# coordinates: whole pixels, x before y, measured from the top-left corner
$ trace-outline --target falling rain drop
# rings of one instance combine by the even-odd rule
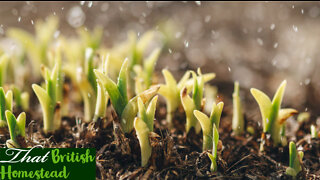
[[[189,47],[189,43],[186,39],[184,42],[184,45],[187,49]]]
[[[195,1],[195,3],[199,6],[201,6],[201,1]]]
[[[228,71],[231,72],[231,69],[228,65]]]
[[[278,42],[274,43],[273,48],[277,48],[278,47],[278,43],[276,43]]]
[[[270,27],[271,30],[274,30],[275,28],[275,24],[271,24]]]
[[[295,32],[298,32],[298,27],[294,25],[292,27]]]
[[[67,16],[67,20],[70,25],[75,28],[77,28],[83,25],[83,24],[85,20],[85,15],[80,6],[74,6],[76,7],[72,7],[69,11]]]

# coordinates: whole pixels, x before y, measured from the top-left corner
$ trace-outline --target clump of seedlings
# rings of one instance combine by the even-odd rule
[[[25,130],[26,118],[26,114],[23,112],[16,118],[11,111],[7,110],[6,109],[5,113],[8,124],[9,133],[10,135],[10,139],[6,141],[6,144],[8,148],[26,148],[25,137]]]
[[[37,21],[34,36],[22,29],[10,28],[7,35],[21,43],[23,53],[18,55],[7,53],[0,49],[0,134],[0,145],[12,148],[25,148],[35,144],[43,144],[47,147],[89,147],[93,144],[97,150],[97,166],[103,176],[125,178],[178,178],[182,179],[199,178],[214,178],[217,172],[228,178],[244,177],[249,178],[254,177],[251,173],[263,167],[261,179],[271,174],[264,167],[283,172],[283,167],[278,167],[278,163],[288,159],[281,159],[274,163],[273,157],[263,153],[266,142],[273,141],[273,147],[287,146],[286,127],[286,120],[298,112],[294,109],[281,107],[287,81],[281,83],[272,100],[263,92],[253,87],[250,91],[258,104],[262,118],[263,130],[260,147],[256,143],[257,139],[254,134],[258,132],[252,122],[250,109],[246,109],[246,123],[240,95],[240,87],[238,82],[234,82],[234,91],[232,95],[233,109],[233,117],[229,116],[231,109],[227,100],[223,102],[224,94],[217,96],[217,88],[206,83],[216,77],[214,73],[202,74],[200,70],[195,71],[187,70],[178,82],[169,70],[163,69],[164,84],[158,84],[155,68],[162,46],[172,44],[174,30],[169,27],[158,27],[160,31],[164,28],[163,36],[169,36],[160,43],[157,40],[159,31],[148,31],[139,38],[134,32],[128,33],[128,40],[112,48],[100,47],[104,30],[98,26],[91,31],[83,27],[77,29],[77,38],[53,37],[58,27],[57,17],[49,17],[46,22]],[[302,163],[304,152],[298,152],[294,142],[289,142],[289,165],[285,173],[295,178],[305,169]],[[33,111],[35,106],[30,104],[36,97],[40,103],[43,120],[43,132],[29,138],[26,134],[32,134],[37,126],[31,126],[26,130],[26,111],[29,119],[39,120]],[[298,134],[302,129],[309,134],[310,114],[305,112],[298,115],[299,129]],[[178,114],[184,110],[186,117],[185,132],[176,131],[172,123],[182,123],[183,119]],[[311,125],[310,130],[312,143],[319,143],[316,139],[320,137],[319,131],[315,125]],[[31,85],[36,96],[32,96],[26,84],[32,82],[39,82],[38,74],[43,76],[45,83]],[[25,76],[25,72],[17,68],[32,65],[34,76]],[[152,155],[157,155],[157,159],[164,158],[164,161],[155,162],[156,167],[147,168]],[[128,152],[138,152],[137,140],[139,141],[142,167],[137,170],[137,154]],[[314,149],[304,145],[305,159],[309,158]],[[167,109],[159,108],[164,104],[158,98],[157,92],[164,97]],[[196,153],[201,147],[199,133],[202,129],[202,154]],[[183,135],[190,132],[193,127],[196,133],[193,137]],[[263,160],[262,167],[249,163]],[[223,109],[226,114],[220,128],[220,121]],[[154,132],[159,133],[160,140],[153,139]],[[58,130],[63,130],[62,138],[56,136]],[[114,147],[120,143],[121,154]],[[228,131],[232,124],[233,138]],[[225,161],[231,167],[222,167]],[[212,174],[204,173],[210,167]],[[299,134],[297,139],[300,147],[301,138]],[[318,162],[309,166],[318,167]],[[305,164],[306,169],[313,160]],[[115,124],[118,120],[121,128]],[[75,114],[76,123],[72,122]],[[217,170],[224,169],[223,174]],[[222,141],[226,146],[223,150]],[[65,116],[63,123],[61,116]],[[242,172],[249,176],[242,176]],[[114,116],[109,115],[110,110]],[[56,135],[47,138],[51,134]],[[124,162],[129,164],[123,166]],[[222,100],[217,101],[216,97]]]
[[[125,60],[121,68],[119,75],[117,84],[113,81],[105,74],[97,69],[94,71],[98,79],[104,86],[109,95],[112,104],[117,114],[120,119],[120,122],[122,129],[125,133],[129,133],[132,131],[134,123],[133,122],[136,115],[138,111],[137,101],[139,97],[142,99],[143,103],[145,103],[151,99],[159,90],[159,86],[152,87],[148,90],[144,91],[131,99],[128,98],[127,89],[127,79],[128,73],[127,75],[128,60]]]
[[[173,116],[172,116],[176,111],[181,104],[180,95],[182,91],[184,87],[188,93],[193,86],[194,82],[194,80],[193,79],[189,79],[190,77],[191,71],[187,71],[183,76],[179,82],[177,83],[173,76],[168,70],[165,69],[161,71],[165,79],[166,84],[161,84],[160,87],[159,94],[165,97],[167,106],[167,118],[168,126],[169,128],[173,128],[172,120]],[[211,80],[215,77],[215,73],[210,73],[202,75],[201,76],[197,78],[201,78],[203,75],[203,83],[204,83]],[[199,96],[196,93],[195,96]]]
[[[141,166],[146,166],[148,162],[152,152],[152,148],[149,141],[149,134],[154,131],[153,130],[154,119],[156,107],[158,96],[155,96],[150,102],[146,109],[142,99],[138,96],[138,108],[139,112],[138,113],[138,117],[135,118],[134,123],[134,127],[136,131],[137,137],[138,137],[141,149]]]
[[[200,69],[198,69],[198,73],[199,77],[197,76],[195,72],[191,71],[193,79],[193,83],[192,98],[188,95],[188,90],[186,87],[182,89],[180,94],[182,105],[185,111],[186,115],[186,133],[188,133],[191,128],[195,128],[196,132],[198,133],[201,129],[200,125],[194,115],[194,110],[202,110],[203,108],[203,96],[204,82],[204,78],[201,73]]]
[[[273,139],[273,145],[276,146],[280,145],[285,146],[287,145],[287,141],[285,133],[285,121],[291,116],[297,113],[299,113],[294,109],[281,109],[281,104],[287,81],[283,81],[277,90],[274,96],[272,102],[266,94],[259,90],[254,88],[251,89],[251,94],[252,94],[259,105],[260,110],[262,118],[263,130],[264,133],[262,137],[262,142],[260,148],[261,151],[264,151],[265,133],[269,133],[271,136],[272,141]]]
[[[218,129],[219,129],[220,119],[224,104],[223,102],[219,102],[218,104],[214,104],[209,118],[206,114],[198,110],[194,110],[194,114],[200,123],[202,129],[203,137],[203,151],[205,151],[211,149],[213,145],[213,140],[214,126]]]
[[[301,167],[303,157],[304,155],[303,151],[297,151],[296,146],[294,142],[290,142],[289,145],[289,166],[286,170],[286,174],[290,175],[291,176],[295,179],[298,173],[302,170],[302,165]]]
[[[45,88],[42,87],[36,84],[33,84],[32,87],[41,105],[42,110],[43,114],[43,119],[44,125],[43,129],[45,134],[52,133],[57,130],[60,129],[61,123],[61,104],[63,96],[63,80],[61,76],[61,61],[57,61],[52,71],[46,67],[42,66],[41,70],[45,80]]]
[[[216,172],[217,170],[217,162],[216,164],[217,157],[219,138],[219,134],[218,130],[220,122],[221,115],[224,104],[225,103],[221,102],[216,105],[217,104],[213,104],[213,107],[211,112],[210,117],[209,117],[200,111],[198,110],[194,110],[194,114],[200,123],[202,129],[203,137],[203,151],[207,150],[212,149],[212,154],[208,153],[208,155],[212,163],[211,164],[210,168],[211,172]]]

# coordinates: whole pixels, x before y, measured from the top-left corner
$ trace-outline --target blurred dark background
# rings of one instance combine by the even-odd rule
[[[252,86],[265,91],[271,97],[281,81],[287,79],[288,83],[283,105],[296,108],[300,111],[311,111],[316,115],[320,115],[319,107],[320,101],[320,84],[319,59],[320,53],[319,49],[320,39],[320,2],[314,2],[182,2],[100,2],[83,1],[79,2],[0,2],[0,40],[4,39],[7,27],[20,27],[33,33],[33,23],[38,19],[43,19],[50,15],[57,15],[60,19],[59,34],[70,36],[76,35],[74,29],[81,26],[91,29],[98,24],[104,27],[104,45],[109,47],[126,39],[128,30],[134,30],[138,33],[142,33],[150,29],[160,30],[166,27],[173,42],[164,48],[160,59],[157,65],[157,70],[168,68],[178,76],[182,74],[182,70],[201,67],[204,72],[215,72],[217,76],[213,83],[218,86],[220,92],[231,97],[233,89],[233,81],[238,80],[242,88],[243,98],[249,102],[253,102],[249,90]],[[259,112],[256,102],[247,104],[248,108],[252,107]]]

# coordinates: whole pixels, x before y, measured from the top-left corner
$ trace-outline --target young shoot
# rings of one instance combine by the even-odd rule
[[[0,88],[0,128],[6,127],[7,126],[7,122],[5,114],[6,109],[7,110],[12,111],[13,107],[12,106],[13,98],[13,94],[11,90],[7,91],[7,93],[6,94],[1,86]]]
[[[25,130],[26,118],[26,114],[23,112],[16,118],[11,111],[7,110],[6,109],[5,113],[8,124],[9,131],[10,135],[10,139],[6,141],[6,144],[8,148],[26,148],[25,146],[25,142],[24,137],[25,139]]]
[[[304,153],[301,151],[298,152],[296,148],[296,146],[294,142],[290,142],[289,147],[289,166],[286,170],[286,174],[291,176],[295,179],[298,173],[302,170],[302,166],[301,166]]]
[[[105,117],[107,104],[109,98],[108,94],[105,89],[103,84],[102,84],[100,80],[97,80],[97,96],[95,110],[93,121],[95,122],[100,118],[101,118]]]
[[[61,62],[57,61],[52,71],[47,68],[43,66],[42,66],[41,70],[45,80],[46,85],[45,88],[43,88],[36,84],[33,84],[32,87],[39,101],[42,108],[43,113],[44,129],[44,133],[51,133],[59,129],[61,125],[61,107],[60,107],[63,96],[63,90],[62,88],[63,84],[63,80],[61,76]]]
[[[152,148],[149,141],[149,133],[154,131],[153,130],[154,118],[158,96],[155,96],[150,102],[148,106],[145,106],[142,99],[138,96],[138,117],[136,117],[134,121],[134,125],[141,149],[141,166],[144,166],[143,167],[147,165],[152,152]]]
[[[125,133],[129,133],[132,131],[134,123],[134,119],[138,111],[137,102],[139,96],[143,101],[144,104],[151,99],[159,90],[159,86],[155,86],[139,94],[133,98],[129,100],[127,93],[127,77],[128,69],[127,71],[128,64],[128,60],[125,60],[121,68],[119,75],[117,84],[113,81],[105,74],[99,70],[95,69],[95,74],[99,81],[103,84],[105,89],[108,93],[112,104],[117,114],[120,119],[120,122],[122,129]]]
[[[234,91],[232,95],[233,99],[233,112],[232,127],[233,131],[235,134],[236,135],[241,135],[244,131],[244,118],[242,109],[241,100],[239,94],[239,84],[240,83],[236,82],[234,84]]]
[[[209,118],[206,114],[198,110],[195,110],[194,113],[195,117],[197,118],[200,123],[202,129],[203,137],[203,151],[209,150],[209,149],[213,148],[214,138],[213,140],[214,126],[218,129],[219,129],[220,120],[222,111],[224,104],[223,102],[219,102],[218,104],[213,104],[213,107]]]
[[[188,133],[191,128],[194,127],[197,133],[200,132],[201,128],[194,114],[194,110],[201,110],[203,106],[203,94],[204,82],[204,78],[205,77],[201,76],[201,73],[199,68],[198,71],[199,77],[197,77],[196,73],[192,71],[193,81],[193,85],[192,98],[188,95],[188,91],[187,88],[182,89],[180,94],[181,102],[186,114],[186,132]]]
[[[48,62],[47,53],[51,43],[54,37],[54,33],[55,33],[58,27],[59,21],[58,23],[58,18],[54,16],[51,16],[46,19],[46,21],[37,21],[35,24],[35,36],[28,32],[17,28],[12,28],[8,30],[8,36],[19,41],[23,47],[24,51],[28,54],[28,56],[31,61],[33,67],[33,71],[36,75],[40,74],[39,71],[40,67],[38,67],[42,64],[49,65]]]
[[[311,138],[318,138],[318,133],[317,129],[315,125],[311,125],[310,129],[311,133]]]
[[[10,89],[12,90],[15,104],[16,107],[19,108],[24,111],[28,111],[29,107],[29,101],[30,97],[28,92],[21,92],[19,88],[18,89],[15,85],[11,85]]]
[[[212,148],[212,154],[208,153],[208,155],[211,161],[210,171],[212,172],[216,172],[217,170],[217,165],[216,161],[217,157],[217,151],[219,140],[219,133],[217,128],[215,124],[214,123],[213,128],[212,141],[213,139],[212,145],[213,143]]]
[[[161,71],[165,79],[166,84],[161,84],[160,87],[159,94],[166,98],[167,112],[167,117],[168,127],[171,128],[173,127],[172,121],[173,115],[181,104],[180,95],[182,88],[186,87],[188,92],[193,86],[194,81],[193,79],[189,79],[191,72],[189,71],[186,72],[178,83],[176,81],[173,76],[168,70],[165,69]],[[203,76],[203,81],[204,83],[211,80],[215,77],[215,73],[207,73],[209,74],[200,75]]]
[[[280,145],[284,146],[287,144],[287,140],[285,134],[285,122],[288,118],[297,113],[298,112],[294,109],[281,109],[281,104],[285,89],[286,83],[288,82],[284,81],[283,81],[277,90],[274,96],[272,102],[266,94],[259,90],[254,88],[251,89],[251,94],[252,94],[259,105],[260,110],[262,118],[263,130],[264,133],[270,133],[274,146],[276,146]],[[263,143],[261,143],[261,145],[260,150],[263,151]]]
[[[133,67],[135,74],[136,72],[135,85],[135,93],[138,94],[149,88],[152,84],[152,79],[155,65],[158,58],[160,54],[160,49],[158,48],[159,49],[155,49],[147,58],[143,63],[143,67],[140,65],[136,65]]]
[[[9,58],[6,54],[2,54],[1,56],[0,54],[0,86],[3,86],[6,80],[7,71],[8,61],[9,63]]]

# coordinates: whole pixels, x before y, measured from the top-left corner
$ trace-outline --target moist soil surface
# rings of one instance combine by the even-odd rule
[[[254,130],[251,134],[247,132],[240,136],[234,136],[231,129],[232,113],[232,99],[223,93],[217,96],[226,103],[221,118],[219,132],[222,146],[218,150],[218,172],[214,173],[209,172],[211,163],[206,151],[202,153],[202,133],[197,134],[192,128],[187,135],[185,132],[185,115],[182,109],[174,113],[173,123],[174,127],[168,130],[166,120],[166,106],[163,100],[158,103],[158,107],[156,113],[154,133],[150,133],[150,140],[153,152],[147,167],[140,167],[140,146],[134,130],[128,134],[124,134],[121,129],[116,115],[110,102],[107,108],[107,117],[103,119],[99,119],[96,123],[83,123],[80,119],[73,116],[62,118],[62,129],[54,134],[44,135],[42,128],[42,123],[37,123],[42,121],[42,113],[38,111],[39,107],[34,105],[27,114],[28,126],[26,130],[26,142],[27,146],[36,146],[64,148],[68,147],[73,148],[91,147],[96,148],[96,175],[97,179],[207,179],[293,179],[284,173],[289,163],[289,154],[288,147],[272,147],[272,142],[266,137],[264,153],[259,151],[261,140],[262,128],[259,122],[261,121],[259,114],[261,112],[251,112],[248,109],[245,114],[246,126],[251,126]],[[288,137],[288,139],[294,139],[298,148],[304,150],[303,166],[303,170],[298,174],[297,179],[320,179],[320,139],[312,139],[310,135],[310,128],[311,122],[317,117],[311,117],[309,121],[299,124],[299,129],[292,133],[295,137]],[[5,141],[10,138],[7,132],[7,136],[0,136],[1,147],[5,147]],[[82,105],[71,107],[81,112]],[[20,110],[15,110],[15,114],[19,114]],[[33,102],[37,102],[35,98]]]

